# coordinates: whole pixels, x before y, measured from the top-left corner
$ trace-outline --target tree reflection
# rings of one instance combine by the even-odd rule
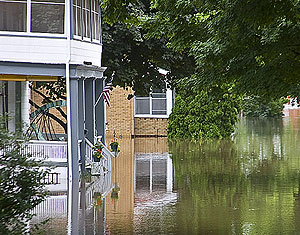
[[[205,141],[200,143],[184,142],[170,143],[169,147],[172,152],[176,178],[176,186],[178,190],[180,202],[177,206],[177,224],[182,225],[178,228],[181,234],[241,234],[245,233],[264,234],[279,234],[295,232],[299,227],[296,222],[299,214],[299,193],[299,149],[293,149],[289,141],[296,133],[283,130],[282,121],[274,120],[269,121],[259,120],[242,120],[235,140]]]

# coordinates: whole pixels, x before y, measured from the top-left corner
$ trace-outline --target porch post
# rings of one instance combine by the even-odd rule
[[[30,98],[30,93],[29,82],[27,81],[21,83],[22,100],[21,101],[21,119],[24,124],[25,124],[25,128],[28,128],[30,124],[29,113],[30,115],[30,106],[29,102]]]
[[[78,116],[78,130],[79,140],[81,141],[80,148],[80,165],[81,173],[84,174],[85,172],[85,140],[84,131],[85,127],[84,122],[84,114],[85,116],[84,107],[85,109],[84,100],[84,79],[81,78],[79,81],[78,86],[78,111],[79,109]]]
[[[79,137],[78,128],[78,79],[74,78],[67,77],[67,95],[68,103],[67,101],[68,123],[68,234],[78,234],[78,207],[79,195],[78,191],[79,187],[79,165],[78,142]]]
[[[90,142],[94,143],[94,125],[93,106],[93,79],[89,78],[87,79],[86,79],[84,83],[85,85],[85,115],[86,113],[85,120],[85,127],[87,130],[88,131],[87,136]]]
[[[95,128],[98,136],[102,136],[102,141],[105,142],[105,103],[103,99],[104,98],[101,98],[99,103],[96,105],[95,110]],[[95,100],[99,99],[98,98],[101,94],[103,90],[103,83],[104,83],[102,78],[99,78],[95,80]]]

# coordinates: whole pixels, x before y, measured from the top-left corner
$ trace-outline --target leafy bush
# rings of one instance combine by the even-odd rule
[[[284,106],[284,105],[288,100],[284,98],[267,100],[261,98],[257,96],[248,96],[250,97],[245,97],[242,102],[242,108],[243,112],[246,117],[281,117]]]
[[[234,94],[230,88],[223,88],[218,90],[217,96],[216,93],[203,91],[198,91],[195,95],[193,94],[185,96],[178,95],[175,100],[175,105],[169,118],[168,133],[168,137],[177,139],[180,138],[190,138],[194,139],[211,138],[223,138],[231,135],[234,130],[234,126],[238,119],[238,114],[240,110],[240,98]]]
[[[19,154],[24,151],[24,143],[17,140],[16,135],[8,132],[4,129],[0,122],[0,228],[1,234],[22,234],[26,233],[28,223],[32,216],[31,210],[37,205],[44,200],[46,194],[44,190],[44,185],[42,182],[47,171],[40,171],[40,164],[42,163],[30,159],[28,154]]]

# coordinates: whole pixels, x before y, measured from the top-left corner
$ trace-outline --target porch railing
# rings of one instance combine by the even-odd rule
[[[59,141],[42,141],[30,140],[28,144],[27,142],[25,149],[24,147],[24,153],[26,154],[30,153],[31,154],[33,158],[40,160],[55,162],[67,162],[67,142]]]
[[[104,144],[102,143],[103,148],[102,151],[102,157],[99,162],[94,162],[93,155],[93,144],[87,139],[85,139],[86,143],[86,166],[91,166],[91,168],[92,174],[97,175],[102,175],[106,173],[111,171],[111,157],[115,157],[114,156]]]

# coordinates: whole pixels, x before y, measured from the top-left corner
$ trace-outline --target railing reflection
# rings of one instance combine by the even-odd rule
[[[93,176],[88,182],[84,179],[81,180],[80,185],[69,181],[69,187],[68,191],[59,191],[61,192],[50,191],[47,199],[37,206],[32,213],[35,214],[31,222],[31,225],[37,224],[49,218],[49,222],[45,225],[50,232],[56,233],[64,228],[65,233],[74,234],[105,234],[105,215],[106,201],[105,199],[111,190],[111,171],[106,174],[99,176]]]

